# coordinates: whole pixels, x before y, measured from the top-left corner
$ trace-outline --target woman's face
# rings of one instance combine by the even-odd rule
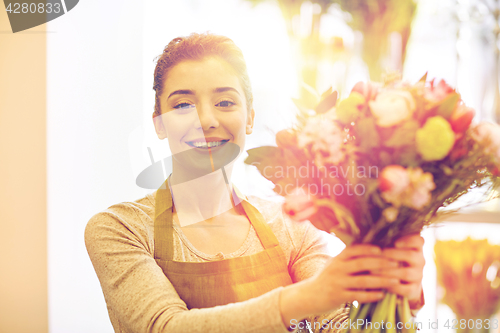
[[[245,135],[252,133],[254,110],[247,110],[246,97],[236,74],[232,67],[223,59],[216,57],[208,57],[202,60],[186,60],[176,65],[168,71],[160,101],[162,115],[154,118],[156,132],[160,139],[168,138],[170,148],[174,156],[183,156],[181,163],[187,168],[186,162],[196,168],[196,164],[205,164],[209,161],[208,157],[219,152],[219,158],[226,150],[226,155],[238,150],[242,152],[245,142]]]

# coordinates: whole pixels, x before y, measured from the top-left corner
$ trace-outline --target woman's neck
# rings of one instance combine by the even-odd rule
[[[173,168],[173,172],[170,178],[170,184],[173,200],[179,223],[182,227],[204,221],[209,222],[215,217],[233,209],[231,176],[232,172],[233,163],[224,167],[224,170],[220,169],[200,177],[193,179],[184,176],[184,169]],[[224,177],[223,171],[224,171],[227,177]],[[182,180],[189,179],[186,181]]]

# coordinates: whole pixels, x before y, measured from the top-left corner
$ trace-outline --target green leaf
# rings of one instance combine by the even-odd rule
[[[372,200],[379,208],[384,209],[387,205],[388,204],[383,200],[378,192],[373,192],[372,196],[371,197]]]
[[[333,213],[327,209],[319,207],[318,211],[308,219],[317,229],[328,232],[332,232],[334,228],[338,228],[338,222],[335,217]]]
[[[286,160],[283,155],[282,149],[272,146],[264,146],[262,147],[254,148],[247,151],[248,156],[243,163],[255,166],[264,177],[269,180],[276,184],[279,180],[284,178],[279,176],[284,174],[283,170],[283,166],[287,165]]]
[[[302,88],[309,92],[309,94],[313,97],[317,99],[321,98],[320,97],[317,91],[311,86],[304,82],[301,83]]]
[[[423,82],[425,83],[427,79],[428,72],[426,72],[420,79],[418,82]]]
[[[271,146],[264,146],[260,147],[254,148],[247,150],[248,156],[243,163],[251,165],[257,165],[257,162],[261,163],[266,160],[270,157],[276,156],[280,156],[282,155],[282,151],[279,147]]]
[[[332,199],[320,199],[315,201],[315,205],[318,207],[323,207],[331,209],[334,213],[336,218],[340,225],[343,230],[349,230],[349,232],[353,237],[357,237],[360,233],[360,231],[357,225],[351,212],[343,204],[339,203]]]
[[[368,196],[369,196],[377,190],[379,185],[377,179],[367,179],[365,183],[365,189],[366,187],[365,195]]]
[[[410,145],[412,146],[403,146],[399,151],[399,162],[398,164],[402,165],[404,167],[417,167],[419,164],[419,156],[416,150],[414,145]]]
[[[445,175],[450,176],[453,174],[453,169],[449,167],[446,165],[441,165],[441,169],[442,169]]]
[[[348,125],[357,120],[361,115],[362,111],[365,107],[366,101],[364,96],[357,92],[352,92],[348,97],[340,101],[335,111],[338,120],[344,124]]]
[[[324,99],[328,96],[333,92],[332,86],[330,86],[327,90],[322,93],[320,98],[323,100]]]
[[[332,228],[332,229],[330,232],[332,233],[338,238],[347,246],[351,245],[355,241],[355,237],[340,228]]]
[[[381,167],[384,167],[393,163],[392,161],[392,157],[389,153],[385,151],[381,151],[379,154],[379,156]]]
[[[315,111],[319,114],[324,113],[328,111],[336,105],[338,94],[335,90],[334,92],[327,96],[316,106]]]
[[[302,105],[309,109],[313,110],[319,102],[320,101],[320,97],[316,91],[311,87],[305,83],[303,82],[300,89],[301,90],[300,95],[301,96],[300,101]]]
[[[446,119],[450,118],[454,110],[455,109],[460,98],[460,94],[453,92],[446,97],[437,108],[437,115],[439,115]]]
[[[397,148],[398,147],[410,145],[415,142],[415,136],[416,132],[420,126],[418,122],[414,120],[410,120],[397,127],[394,132],[384,143],[384,146]]]
[[[287,162],[285,166],[292,166],[300,167],[303,161],[307,160],[306,159],[305,155],[302,150],[295,148],[287,148],[282,151],[283,155],[283,156]]]
[[[297,124],[297,128],[295,128],[299,131],[302,130],[305,126],[309,117],[309,116],[304,114],[300,112],[299,111],[296,118],[298,123]]]
[[[360,120],[356,123],[356,137],[358,138],[359,146],[364,149],[367,150],[380,145],[380,137],[375,123],[375,119],[371,117],[367,117]]]
[[[293,99],[292,100],[299,111],[299,114],[308,115],[310,109],[307,108],[300,99],[291,98]]]

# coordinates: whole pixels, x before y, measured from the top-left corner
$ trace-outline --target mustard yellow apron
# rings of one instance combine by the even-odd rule
[[[154,246],[154,254],[156,262],[161,268],[189,309],[196,308],[204,308],[244,301],[261,295],[278,287],[292,284],[285,255],[274,234],[260,212],[233,186],[235,193],[241,200],[244,210],[265,250],[253,255],[224,259],[219,261],[195,263],[191,262],[181,262],[173,260],[173,242],[172,197],[166,181],[158,190],[155,197]]]

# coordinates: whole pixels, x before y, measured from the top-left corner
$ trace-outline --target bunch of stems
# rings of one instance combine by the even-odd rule
[[[360,332],[371,333],[416,333],[417,325],[413,322],[408,299],[392,293],[387,292],[384,298],[378,302],[359,304],[358,307],[351,305],[348,325],[345,325],[344,333],[356,333]]]

